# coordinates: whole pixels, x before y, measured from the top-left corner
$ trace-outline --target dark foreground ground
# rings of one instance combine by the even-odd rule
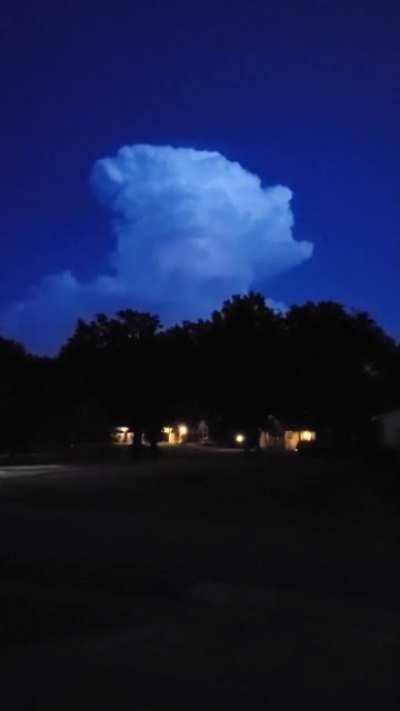
[[[400,489],[396,475],[365,462],[321,462],[292,457],[246,456],[240,453],[194,453],[183,449],[165,452],[156,462],[74,465],[51,469],[0,471],[0,614],[2,649],[0,703],[2,711],[92,710],[129,711],[224,709],[397,709],[400,705],[400,633],[399,516]]]

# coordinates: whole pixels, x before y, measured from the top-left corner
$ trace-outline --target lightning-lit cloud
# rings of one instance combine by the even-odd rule
[[[204,151],[166,146],[134,145],[121,148],[116,155],[96,162],[91,179],[96,195],[114,214],[113,228],[116,245],[110,256],[110,271],[88,282],[80,282],[69,270],[47,277],[31,291],[25,301],[13,304],[0,317],[0,331],[26,343],[32,350],[54,352],[72,332],[78,317],[90,318],[100,311],[111,313],[117,309],[129,307],[158,313],[165,324],[207,316],[233,293],[245,293],[256,282],[268,283],[269,279],[300,264],[312,256],[312,243],[296,241],[293,236],[294,219],[290,204],[292,194],[289,188],[279,185],[265,188],[258,177],[216,151]]]

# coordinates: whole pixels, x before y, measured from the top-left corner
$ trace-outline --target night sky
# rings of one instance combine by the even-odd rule
[[[399,293],[400,255],[399,211],[400,99],[400,11],[397,2],[254,1],[189,3],[180,0],[136,2],[18,3],[5,1],[0,20],[1,151],[2,185],[0,199],[0,332],[24,342],[36,352],[54,352],[71,330],[77,317],[122,307],[159,309],[163,321],[208,315],[216,300],[249,287],[260,289],[271,300],[288,305],[309,300],[337,300],[352,308],[367,310],[390,333],[400,339]],[[197,158],[208,158],[200,170]],[[173,148],[196,149],[176,153]]]

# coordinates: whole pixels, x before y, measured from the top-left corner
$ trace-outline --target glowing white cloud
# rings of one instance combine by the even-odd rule
[[[163,146],[136,145],[123,147],[114,157],[97,161],[92,172],[92,181],[96,194],[117,215],[113,227],[117,245],[110,257],[110,275],[100,275],[90,283],[81,283],[68,271],[48,277],[34,289],[25,302],[12,305],[0,318],[0,328],[22,340],[35,350],[55,349],[71,334],[78,316],[88,318],[100,311],[110,312],[125,307],[149,310],[159,314],[166,324],[186,318],[205,317],[232,294],[246,292],[256,282],[267,283],[270,278],[300,264],[312,255],[312,243],[295,241],[292,232],[294,220],[290,205],[292,194],[289,188],[283,186],[263,187],[259,178],[217,152]]]

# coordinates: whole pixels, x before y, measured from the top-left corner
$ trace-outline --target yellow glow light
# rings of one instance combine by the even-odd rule
[[[308,442],[315,440],[315,432],[307,431],[309,430],[305,430],[300,433],[300,437],[301,441]]]
[[[245,441],[245,436],[242,434],[237,434],[235,437],[235,439],[236,443],[241,444]]]
[[[182,438],[182,436],[186,436],[188,433],[188,427],[185,425],[179,425],[179,434]]]

